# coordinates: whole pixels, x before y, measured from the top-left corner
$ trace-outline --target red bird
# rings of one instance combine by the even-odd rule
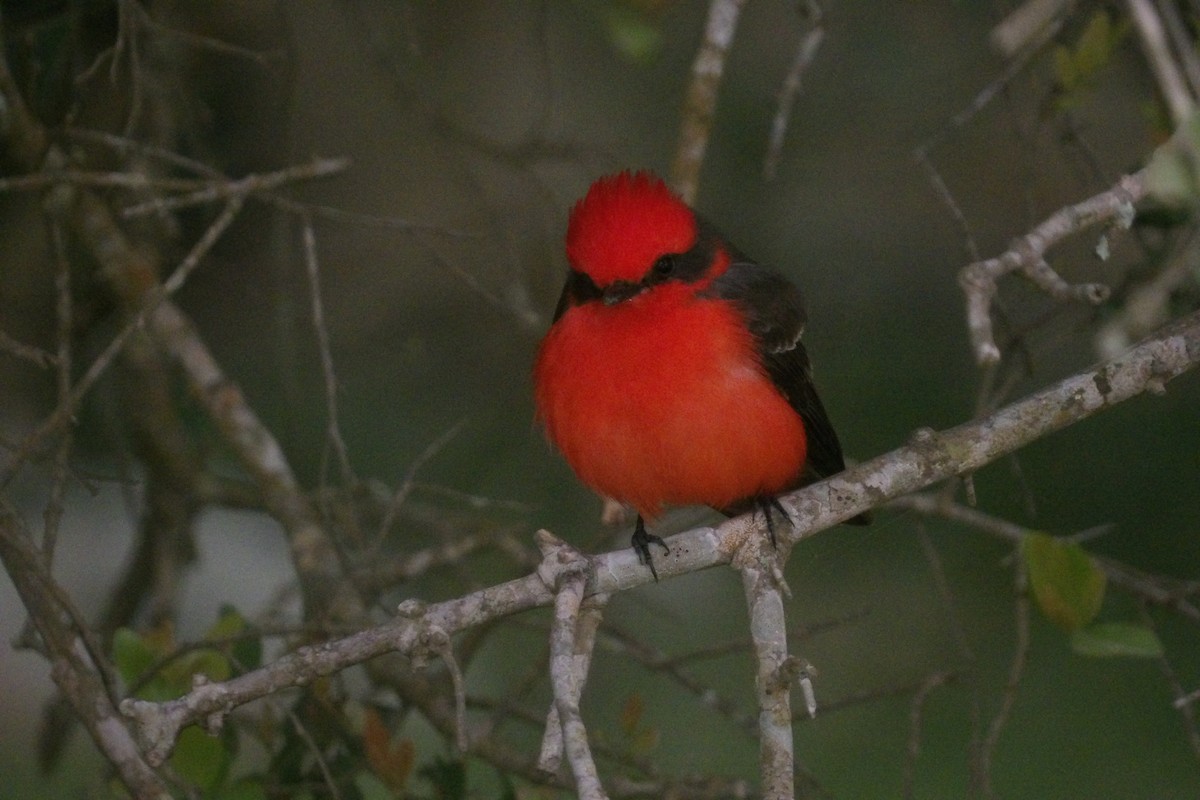
[[[639,513],[631,545],[657,578],[648,545],[667,547],[662,538],[648,534],[644,525],[667,505],[705,504],[730,515],[757,508],[764,512],[772,538],[771,509],[782,511],[775,495],[844,470],[840,444],[814,387],[808,355],[800,341],[806,320],[800,291],[780,273],[754,263],[738,252],[653,174],[624,172],[597,180],[571,211],[565,239],[569,271],[551,326],[538,351],[534,371],[536,414],[581,481],[596,491],[633,507]]]

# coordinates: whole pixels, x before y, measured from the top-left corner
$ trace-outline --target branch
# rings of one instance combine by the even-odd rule
[[[1164,607],[1195,623],[1200,623],[1200,609],[1187,598],[1196,587],[1196,583],[1182,583],[1176,587],[1161,577],[1145,574],[1133,567],[1102,555],[1091,554],[1091,558],[1110,584],[1120,588],[1148,603]],[[1007,541],[1015,545],[1020,544],[1033,530],[956,502],[941,493],[918,493],[899,498],[891,503],[893,507],[910,510],[922,515],[942,518]]]
[[[1051,247],[1069,236],[1099,223],[1115,223],[1127,228],[1133,221],[1134,205],[1147,194],[1147,183],[1144,170],[1121,178],[1111,189],[1079,203],[1059,210],[1025,235],[1015,240],[1009,250],[999,256],[970,264],[959,273],[959,282],[966,296],[967,322],[976,361],[981,367],[997,363],[1001,355],[995,341],[990,313],[999,277],[1019,271],[1050,295],[1060,300],[1081,300],[1097,305],[1108,299],[1110,289],[1099,284],[1070,285],[1049,266],[1045,255]]]
[[[719,87],[722,79],[725,63],[736,29],[741,10],[746,0],[711,0],[703,41],[692,66],[692,75],[684,101],[682,122],[675,156],[671,170],[672,186],[686,202],[693,205],[697,193],[700,169],[705,155],[713,124]]]
[[[1191,94],[1170,47],[1162,21],[1150,0],[1126,0],[1129,12],[1145,53],[1176,127],[1184,122],[1195,108],[1195,100]]]
[[[127,724],[112,702],[103,674],[104,665],[98,662],[81,629],[76,629],[66,622],[76,616],[67,612],[62,601],[63,593],[49,574],[44,558],[21,528],[18,519],[7,506],[0,505],[0,558],[38,631],[47,656],[52,665],[51,676],[91,735],[97,747],[109,761],[132,795],[139,800],[168,800],[171,796],[166,785],[143,756]]]
[[[1148,391],[1160,393],[1166,382],[1200,364],[1200,311],[1175,322],[1122,357],[1058,382],[989,416],[940,433],[923,429],[908,445],[779,499],[797,524],[779,534],[784,548],[889,500],[978,468],[1031,442]],[[435,625],[449,636],[495,619],[555,602],[556,595],[536,571],[527,576],[426,607],[421,625],[403,616],[340,639],[301,648],[264,667],[223,682],[202,684],[181,698],[159,703],[126,698],[120,709],[135,719],[155,761],[166,759],[182,726],[206,721],[217,724],[231,709],[286,687],[297,686],[389,652],[411,655],[418,649],[422,625]],[[663,579],[729,562],[750,536],[763,536],[751,515],[742,515],[715,527],[701,527],[669,537],[670,554],[659,561],[659,576]],[[615,593],[649,583],[652,579],[631,549],[588,557],[586,594]]]
[[[583,800],[607,800],[588,742],[579,704],[591,657],[598,617],[597,611],[581,614],[587,579],[587,558],[546,531],[538,531],[538,543],[545,557],[538,573],[555,592],[554,615],[551,629],[550,675],[554,698],[552,712],[549,716],[539,765],[551,772],[556,771],[560,755],[565,754],[573,772],[579,797]],[[560,736],[554,733],[555,726],[560,727]]]
[[[771,551],[763,536],[751,538],[737,553],[733,561],[740,571],[748,607],[757,668],[755,684],[759,712],[758,723],[762,795],[765,800],[791,800],[794,796],[794,779],[795,765],[790,698],[790,687],[799,674],[798,661],[787,653],[787,629],[783,594],[790,594],[783,579],[781,564],[785,563],[789,548],[785,545],[778,555]]]
[[[776,113],[771,126],[763,169],[764,179],[770,181],[776,177],[778,164],[782,153],[784,139],[796,100],[802,88],[802,76],[815,57],[824,38],[823,13],[816,0],[806,0],[802,12],[807,18],[809,28],[801,38],[794,55],[792,64],[780,89]]]

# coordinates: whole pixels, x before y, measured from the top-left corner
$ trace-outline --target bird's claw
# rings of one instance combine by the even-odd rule
[[[643,519],[639,515],[631,541],[631,545],[638,557],[639,562],[649,567],[656,583],[659,579],[653,561],[649,545],[656,544],[664,549],[664,554],[669,555],[670,549],[662,537],[650,534],[646,531]]]
[[[773,515],[774,512],[779,512],[790,525],[794,524],[793,519],[786,509],[775,496],[759,498],[757,502],[758,508],[762,513],[765,519],[770,541],[773,548],[777,548],[777,541],[774,528]]]

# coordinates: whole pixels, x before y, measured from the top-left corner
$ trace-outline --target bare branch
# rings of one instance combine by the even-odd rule
[[[61,201],[69,205],[71,226],[96,257],[105,276],[131,308],[135,309],[121,330],[92,362],[66,398],[62,400],[42,424],[25,438],[18,451],[0,474],[0,488],[8,485],[26,461],[34,455],[46,437],[70,421],[83,398],[110,366],[114,358],[166,298],[179,289],[235,218],[241,207],[241,201],[234,197],[160,288],[154,285],[155,268],[150,259],[133,245],[118,228],[107,208],[99,199],[84,190],[76,194],[71,190]]]
[[[995,797],[992,781],[991,765],[999,739],[1012,713],[1028,661],[1030,646],[1030,618],[1031,608],[1025,562],[1018,553],[1014,560],[1015,602],[1014,606],[1015,624],[1015,637],[1014,648],[1008,676],[1001,697],[1000,705],[988,726],[979,750],[978,774],[985,797]]]
[[[548,714],[548,727],[556,722],[561,728],[561,739],[547,731],[539,766],[545,765],[549,772],[557,771],[558,754],[554,752],[556,744],[566,756],[574,775],[579,798],[590,800],[605,800],[607,796],[600,782],[579,708],[579,704],[591,657],[599,618],[598,606],[594,606],[586,624],[580,613],[587,583],[587,558],[543,529],[536,536],[544,557],[538,575],[556,592],[550,642],[550,675],[556,713]]]
[[[784,139],[796,100],[801,92],[803,75],[813,60],[824,38],[823,15],[820,5],[814,0],[807,0],[802,7],[808,23],[808,29],[801,38],[791,65],[779,93],[777,110],[771,126],[763,169],[765,180],[772,180],[776,177],[778,164],[782,151]]]
[[[989,35],[989,41],[994,50],[1007,59],[1031,47],[1035,47],[1044,40],[1044,32],[1058,27],[1062,18],[1069,10],[1074,0],[1025,0],[992,29]]]
[[[1200,57],[1197,53],[1190,31],[1180,14],[1180,9],[1173,3],[1166,0],[1156,0],[1155,5],[1167,35],[1173,46],[1173,52],[1180,61],[1180,67],[1189,87],[1192,97],[1200,96]]]
[[[924,710],[931,693],[955,679],[955,674],[951,672],[936,672],[926,679],[914,695],[910,706],[908,743],[904,765],[902,796],[907,799],[915,797],[914,789],[916,765],[920,753],[921,733],[923,726]]]
[[[168,800],[171,796],[166,785],[143,756],[128,726],[114,705],[104,678],[103,663],[96,660],[95,649],[88,646],[83,630],[73,630],[65,621],[60,600],[63,593],[45,569],[44,560],[21,530],[17,519],[6,506],[0,504],[0,557],[22,600],[32,617],[52,665],[51,676],[89,732],[97,747],[111,763],[125,785],[137,800]]]
[[[9,68],[7,54],[0,51],[0,128],[4,133],[5,147],[8,155],[17,163],[31,168],[42,160],[47,146],[46,129],[30,110]],[[3,27],[0,23],[0,41],[5,41]]]
[[[734,564],[740,570],[749,613],[749,625],[754,644],[756,671],[755,683],[758,712],[761,789],[764,800],[791,800],[794,796],[795,760],[790,699],[791,685],[798,676],[797,660],[787,653],[786,616],[784,610],[784,593],[788,593],[780,565],[786,559],[789,548],[785,546],[777,555],[762,535],[747,539],[734,557]]]
[[[1104,303],[1109,293],[1108,287],[1098,284],[1069,285],[1046,262],[1046,252],[1058,242],[1093,225],[1112,222],[1127,228],[1132,222],[1135,203],[1146,195],[1147,190],[1144,170],[1121,178],[1113,188],[1077,204],[1060,209],[1025,235],[1017,239],[1007,251],[999,256],[970,264],[959,273],[959,282],[966,296],[967,320],[972,346],[977,363],[983,366],[996,363],[1001,356],[994,337],[991,318],[991,308],[999,277],[1019,271],[1045,291],[1059,299],[1081,300],[1094,304]]]
[[[939,434],[925,429],[905,446],[779,499],[798,524],[779,533],[783,548],[889,500],[978,468],[1035,440],[1149,390],[1161,392],[1166,382],[1200,364],[1200,311],[1174,323],[1120,358],[1072,376],[990,415]],[[346,637],[297,650],[264,667],[223,682],[206,684],[175,700],[159,703],[126,699],[121,710],[137,720],[144,740],[153,745],[150,754],[156,762],[167,757],[182,726],[225,715],[234,708],[287,686],[295,686],[389,652],[411,654],[419,643],[419,626],[402,617]],[[556,601],[541,574],[534,574],[427,607],[425,617],[449,636],[472,626]],[[749,536],[763,536],[751,515],[742,515],[715,527],[701,527],[669,537],[670,555],[659,559],[660,579],[730,562]],[[586,593],[614,593],[645,584],[653,579],[629,549],[588,558]]]
[[[42,369],[48,368],[56,363],[56,359],[54,355],[38,347],[25,344],[13,338],[0,329],[0,352],[5,352],[33,364]]]
[[[1195,98],[1190,92],[1170,47],[1162,22],[1151,0],[1127,0],[1126,4],[1143,49],[1176,127],[1185,121],[1195,109]]]
[[[1110,558],[1093,554],[1092,559],[1111,585],[1121,588],[1148,603],[1165,607],[1194,622],[1200,622],[1200,608],[1188,600],[1188,594],[1196,589],[1196,584],[1190,583],[1174,588],[1165,579],[1144,574],[1134,568]],[[929,516],[934,516],[969,526],[974,529],[1018,545],[1033,531],[1017,524],[955,502],[943,495],[931,493],[918,493],[895,499],[890,506],[907,509]]]
[[[327,417],[326,426],[326,447],[332,449],[337,461],[343,485],[351,485],[356,481],[345,441],[341,433],[338,400],[338,385],[326,321],[321,290],[321,276],[315,231],[310,216],[304,213],[301,217],[303,251],[310,292],[312,326],[317,341],[324,384]],[[322,468],[322,483],[326,471]]]
[[[200,205],[206,205],[219,200],[228,200],[235,197],[243,198],[252,194],[267,193],[288,183],[331,176],[343,172],[349,165],[349,160],[344,158],[318,159],[307,164],[295,165],[270,173],[248,175],[240,179],[219,181],[209,180],[203,182],[202,188],[177,197],[167,198],[158,198],[122,209],[121,216],[127,219]]]
[[[1180,714],[1182,726],[1189,745],[1194,755],[1200,760],[1200,730],[1197,726],[1196,713],[1184,690],[1178,674],[1164,651],[1157,658],[1160,670],[1174,697],[1172,705]],[[1156,627],[1154,619],[1143,603],[1139,610],[1143,622],[1147,628],[1152,629]]]
[[[677,147],[671,170],[671,183],[684,201],[693,205],[698,190],[699,176],[713,124],[718,94],[726,61],[745,0],[711,0],[703,40],[692,66],[691,77],[684,102],[683,115]]]
[[[1170,318],[1170,305],[1172,294],[1191,279],[1194,272],[1200,264],[1200,229],[1192,227],[1163,267],[1153,278],[1132,288],[1124,299],[1123,307],[1100,327],[1094,337],[1097,351],[1103,357],[1116,357],[1134,342],[1151,333]]]

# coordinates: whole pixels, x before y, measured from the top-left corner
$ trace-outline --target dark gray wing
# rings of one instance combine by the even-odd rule
[[[714,281],[709,291],[713,295],[732,302],[741,310],[754,337],[766,372],[804,422],[808,443],[807,463],[800,485],[833,475],[846,469],[840,443],[814,385],[809,357],[801,341],[806,321],[802,294],[798,288],[777,271],[746,261],[737,261]]]

